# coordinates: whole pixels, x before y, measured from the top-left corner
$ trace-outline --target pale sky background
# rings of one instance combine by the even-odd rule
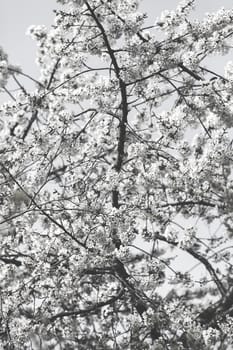
[[[36,78],[39,74],[38,68],[35,63],[36,53],[36,43],[30,37],[25,35],[27,29],[30,25],[34,24],[38,25],[43,24],[49,27],[53,22],[53,9],[57,8],[56,0],[0,0],[0,45],[9,55],[9,59],[11,63],[21,66],[24,72]],[[142,0],[141,7],[142,11],[147,12],[149,16],[148,23],[153,24],[155,19],[159,16],[162,11],[166,9],[175,9],[179,1],[177,0]],[[201,18],[208,12],[213,12],[224,6],[226,8],[233,8],[233,0],[196,0],[196,9],[192,17]],[[224,70],[224,66],[226,62],[233,59],[233,52],[223,57],[213,57],[208,60],[208,67],[216,71],[221,74]]]

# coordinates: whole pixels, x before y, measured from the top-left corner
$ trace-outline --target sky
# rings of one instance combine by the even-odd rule
[[[56,6],[56,0],[2,0],[0,3],[0,45],[8,54],[12,64],[20,65],[23,68],[24,72],[33,75],[38,74],[38,70],[35,64],[36,52],[36,44],[29,36],[25,35],[27,28],[31,25],[39,25],[43,24],[49,26],[52,24],[54,15],[53,10]]]

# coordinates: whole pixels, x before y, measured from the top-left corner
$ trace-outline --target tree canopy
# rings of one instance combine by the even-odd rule
[[[232,47],[233,25],[233,10],[222,9],[199,20],[193,18],[194,0],[183,0],[174,11],[165,11],[150,25],[137,0],[58,0],[60,7],[55,12],[54,24],[50,29],[42,25],[29,27],[28,33],[38,44],[37,63],[40,69],[40,77],[36,79],[12,64],[2,47],[0,51],[0,86],[6,102],[0,105],[0,296],[0,341],[3,349],[128,350],[193,349],[202,350],[231,349],[233,333],[233,262],[232,255],[233,219],[232,135],[233,119],[233,62],[228,63],[221,74],[208,68],[208,57],[228,53]],[[27,81],[33,82],[34,88],[28,88]]]

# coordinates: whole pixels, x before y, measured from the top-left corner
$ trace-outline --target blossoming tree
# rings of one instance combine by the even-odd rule
[[[0,340],[2,349],[141,349],[229,349],[233,332],[233,275],[232,271],[233,195],[232,163],[233,91],[233,63],[227,64],[223,76],[209,69],[205,61],[210,55],[225,54],[231,49],[233,30],[233,10],[221,10],[200,20],[189,20],[189,14],[194,4],[194,0],[185,0],[173,11],[164,13],[149,28],[145,23],[146,15],[139,11],[138,0],[58,0],[62,8],[55,11],[55,21],[50,31],[43,26],[31,27],[28,32],[37,41],[40,76],[38,81],[8,62],[7,54],[0,49],[0,76],[1,92],[9,96],[0,108],[1,125],[0,134],[0,234],[0,299]],[[33,93],[27,88],[26,78],[36,83]],[[182,263],[179,269],[176,264],[177,259]]]

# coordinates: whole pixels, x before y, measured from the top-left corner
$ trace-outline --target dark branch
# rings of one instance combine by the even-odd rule
[[[65,317],[74,316],[84,316],[92,314],[90,313],[94,313],[98,312],[99,309],[107,305],[109,305],[113,304],[122,297],[124,293],[124,289],[121,289],[119,293],[111,298],[105,301],[100,302],[90,306],[85,309],[80,309],[72,311],[67,311],[61,312],[53,316],[49,319],[50,322],[54,322],[56,319]]]
[[[222,296],[225,296],[226,294],[226,290],[224,286],[218,277],[214,269],[207,259],[201,255],[190,248],[180,248],[187,252],[192,256],[203,264],[211,276],[212,276],[215,283],[218,289]],[[157,233],[156,238],[158,239],[174,246],[178,246],[178,242],[176,242],[169,240],[164,236],[161,235]]]

